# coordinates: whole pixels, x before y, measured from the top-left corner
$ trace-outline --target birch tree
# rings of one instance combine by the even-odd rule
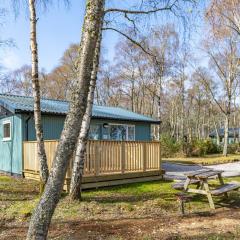
[[[86,111],[87,104],[86,100],[88,95],[92,73],[94,56],[98,38],[98,34],[101,28],[102,28],[101,23],[103,20],[105,0],[87,0],[86,5],[86,11],[84,21],[83,28],[79,50],[79,59],[77,80],[72,88],[71,93],[69,111],[66,118],[63,131],[61,135],[52,167],[45,189],[38,204],[35,209],[30,222],[27,239],[46,239],[51,219],[60,197],[69,161],[75,148],[83,117]]]
[[[47,159],[44,144],[43,131],[41,117],[41,104],[40,87],[39,80],[38,61],[38,57],[37,34],[37,27],[36,4],[36,0],[29,0],[28,5],[29,5],[30,21],[30,46],[31,50],[32,68],[32,74],[31,72],[32,79],[32,83],[34,103],[34,115],[35,127],[37,143],[38,155],[40,170],[40,180],[41,178],[40,192],[42,192],[45,185],[47,181],[49,174],[48,166],[47,163]]]
[[[41,115],[41,95],[39,75],[39,59],[38,54],[37,31],[37,23],[38,19],[36,9],[37,11],[37,4],[42,5],[45,9],[47,6],[47,4],[51,3],[51,0],[28,0],[28,4],[26,0],[26,3],[29,11],[30,25],[30,38],[31,60],[31,70],[32,90],[34,102],[34,117],[35,129],[37,144],[38,157],[40,169],[39,168],[40,176],[40,192],[42,192],[45,185],[49,176],[49,172],[47,163],[47,159],[44,144],[44,140],[42,124]],[[22,2],[19,0],[12,0],[13,7],[17,16],[19,9]],[[23,6],[25,6],[25,2],[23,0]],[[68,0],[64,0],[65,4]]]
[[[101,40],[102,36],[101,34],[101,30],[99,30],[98,37],[98,39],[95,50],[95,54],[93,62],[93,69],[91,75],[91,80],[88,94],[86,111],[83,118],[80,133],[78,139],[73,166],[72,173],[70,188],[70,196],[72,200],[82,199],[81,198],[81,185],[84,168],[84,164],[85,158],[88,135],[90,127],[90,122],[92,114],[92,110],[94,99],[94,94],[96,86],[97,76],[98,72],[99,60],[101,45]]]

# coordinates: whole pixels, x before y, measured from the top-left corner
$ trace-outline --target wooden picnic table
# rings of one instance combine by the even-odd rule
[[[233,182],[231,183],[227,183],[225,184],[223,179],[222,176],[223,171],[217,171],[209,169],[203,169],[199,170],[186,173],[186,180],[174,184],[173,187],[176,189],[182,189],[186,192],[191,193],[195,193],[205,195],[207,196],[209,202],[210,208],[215,209],[215,206],[213,200],[212,195],[217,195],[224,194],[226,198],[227,196],[228,198],[228,192],[234,190],[236,190],[240,188],[240,183]],[[214,177],[218,178],[219,182],[219,187],[218,187],[214,189],[210,189],[209,184],[208,182],[210,178],[212,178]],[[198,187],[193,188],[192,185],[196,185]]]

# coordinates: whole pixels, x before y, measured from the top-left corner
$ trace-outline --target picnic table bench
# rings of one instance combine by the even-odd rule
[[[195,193],[205,195],[207,196],[209,202],[210,208],[215,209],[215,206],[213,200],[212,195],[217,195],[224,194],[226,198],[227,197],[228,197],[227,193],[230,191],[234,190],[238,190],[240,187],[240,183],[236,182],[227,183],[225,184],[223,180],[222,175],[223,171],[217,171],[209,169],[203,169],[199,170],[186,173],[186,180],[181,181],[176,183],[172,185],[173,188],[179,190],[183,190],[186,192],[191,193]],[[220,185],[216,188],[214,189],[210,189],[208,182],[208,180],[213,177],[217,177],[219,181]],[[196,185],[196,187],[194,188],[190,186],[192,185]]]

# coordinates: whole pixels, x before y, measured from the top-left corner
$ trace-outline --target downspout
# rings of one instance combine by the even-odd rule
[[[31,117],[30,113],[25,121],[25,139],[22,139],[22,142],[23,140],[28,141],[29,137],[27,136],[29,135],[28,132],[28,123],[31,118]],[[22,152],[22,175],[24,178],[24,155]],[[24,146],[23,147],[23,141],[22,143],[22,150]]]
[[[29,136],[28,131],[28,123],[31,118],[31,117],[30,113],[28,117],[25,121],[25,137],[26,139],[24,140],[28,141],[29,139],[29,138],[28,134]]]

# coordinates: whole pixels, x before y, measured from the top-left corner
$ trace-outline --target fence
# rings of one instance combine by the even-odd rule
[[[95,176],[95,177],[100,176],[121,174],[122,175],[132,173],[141,173],[161,170],[160,146],[159,142],[127,141],[101,141],[89,140],[87,144],[86,158],[84,172],[84,177]],[[23,142],[23,150],[24,172],[29,172],[29,171],[37,173],[39,172],[39,164],[37,154],[37,142],[33,141]],[[45,141],[45,148],[49,166],[51,167],[58,143],[58,141]],[[71,162],[66,177],[69,178],[71,177],[72,160]]]

